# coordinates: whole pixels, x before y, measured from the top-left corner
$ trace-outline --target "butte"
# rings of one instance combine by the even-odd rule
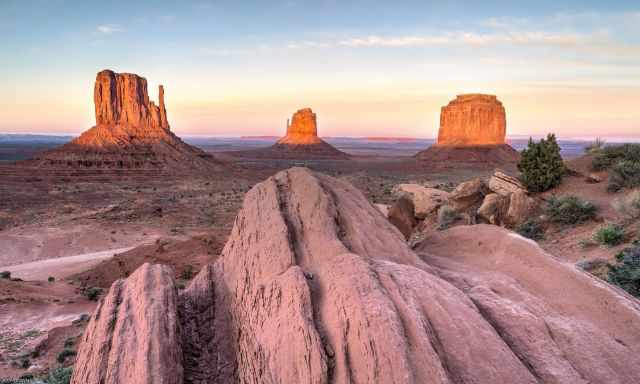
[[[220,163],[203,151],[184,142],[170,130],[164,99],[163,85],[159,85],[159,94],[158,105],[149,99],[146,79],[135,74],[127,73],[116,73],[110,70],[103,70],[97,74],[94,89],[94,98],[96,125],[70,142],[50,151],[46,151],[32,159],[25,161],[20,165],[48,169],[67,169],[96,171],[107,170],[151,170],[188,172],[213,170],[218,168]]]
[[[335,159],[339,160],[344,159],[349,159],[349,155],[337,149],[318,137],[317,128],[317,117],[311,108],[305,108],[297,111],[287,123],[286,135],[278,140],[275,144],[270,147],[251,151],[254,156],[262,158],[285,159],[308,160],[320,160],[325,159],[330,160]]]
[[[504,106],[495,95],[475,94],[463,94],[458,96],[446,106],[442,107],[437,143],[415,155],[417,159],[430,162],[436,165],[447,165],[464,163],[490,166],[515,164],[519,159],[519,153],[506,143],[506,115]]]

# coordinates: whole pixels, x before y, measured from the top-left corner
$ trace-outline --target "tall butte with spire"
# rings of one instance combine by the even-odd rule
[[[440,122],[437,143],[431,147],[418,153],[415,157],[420,160],[439,162],[443,165],[455,163],[482,163],[492,165],[518,162],[519,156],[518,152],[506,143],[506,114],[504,106],[495,95],[479,94],[464,94],[458,96],[441,109]]]
[[[274,145],[268,148],[251,151],[258,157],[266,158],[307,160],[320,159],[349,159],[349,155],[337,149],[318,137],[317,120],[317,115],[313,112],[311,108],[303,108],[294,113],[290,121],[287,119],[287,124],[286,135],[278,140]]]
[[[151,169],[174,170],[198,170],[209,169],[218,165],[212,156],[197,148],[185,143],[170,130],[164,99],[164,88],[160,84],[159,91],[158,105],[149,99],[146,79],[135,74],[127,73],[116,73],[110,70],[103,70],[97,74],[94,89],[94,98],[96,125],[83,133],[73,141],[51,151],[45,152],[28,162],[39,167],[69,167],[83,169]]]

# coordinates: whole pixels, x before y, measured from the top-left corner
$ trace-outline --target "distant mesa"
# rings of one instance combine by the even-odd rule
[[[317,117],[311,108],[305,108],[297,111],[287,123],[286,135],[278,140],[273,146],[245,152],[245,155],[254,156],[260,158],[285,159],[310,160],[329,159],[349,159],[349,155],[337,149],[318,137],[317,122]]]
[[[135,74],[125,73],[116,73],[110,70],[103,70],[97,74],[94,89],[94,97],[96,125],[68,143],[51,151],[46,152],[26,162],[41,168],[54,167],[65,167],[95,169],[151,169],[174,170],[197,170],[208,169],[219,164],[212,156],[197,148],[187,144],[170,131],[164,99],[164,88],[160,84],[159,89],[158,105],[149,100],[146,79]]]
[[[476,94],[459,95],[441,110],[440,123],[437,142],[434,146],[418,153],[416,157],[421,160],[437,162],[446,162],[485,163],[489,164],[517,162],[519,158],[518,152],[506,143],[506,114],[504,106],[495,95]]]

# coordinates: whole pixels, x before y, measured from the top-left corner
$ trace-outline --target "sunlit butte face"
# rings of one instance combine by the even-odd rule
[[[148,79],[151,99],[157,99],[157,84],[163,84],[171,129],[180,134],[229,136],[252,135],[283,135],[287,118],[298,108],[311,107],[317,113],[320,136],[383,136],[436,137],[441,107],[461,93],[495,93],[507,109],[507,135],[556,133],[559,137],[640,136],[640,8],[637,3],[621,1],[609,4],[590,1],[538,2],[536,6],[488,1],[475,6],[467,2],[431,4],[421,1],[385,2],[281,1],[249,5],[232,2],[130,3],[104,4],[100,2],[66,3],[5,1],[0,4],[0,59],[4,63],[0,76],[0,132],[78,133],[93,125],[93,82],[98,71],[107,68],[120,72],[134,72]]]

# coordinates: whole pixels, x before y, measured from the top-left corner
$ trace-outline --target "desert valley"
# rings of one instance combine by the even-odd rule
[[[262,16],[230,5],[192,5],[189,22],[130,4],[131,14],[145,14],[144,28],[182,26],[161,43],[141,33],[132,42],[118,41],[113,69],[92,68],[93,96],[80,102],[91,107],[93,121],[81,133],[19,130],[0,134],[0,384],[453,383],[640,384],[640,148],[635,111],[613,120],[627,136],[588,126],[606,103],[580,103],[577,114],[572,103],[565,109],[559,84],[544,93],[535,78],[567,76],[561,69],[514,64],[524,80],[510,89],[506,63],[499,74],[484,66],[499,60],[482,56],[471,68],[456,61],[467,48],[499,55],[504,47],[584,52],[580,33],[558,35],[553,19],[542,26],[552,32],[517,33],[507,29],[532,25],[528,19],[486,19],[482,25],[496,34],[451,33],[389,37],[385,34],[334,40],[320,29],[280,49],[266,42],[253,49],[197,50],[223,62],[218,85],[189,77],[203,69],[194,61],[156,61],[154,54],[135,56],[137,41],[178,52],[201,36],[190,22],[215,9],[222,29],[239,14],[257,22]],[[431,74],[431,85],[447,80],[447,102],[426,103],[433,91],[422,87],[423,67],[414,73],[412,54],[442,48],[444,73]],[[98,51],[111,47],[110,39],[131,32],[121,24],[100,24],[91,35],[92,59],[110,64]],[[319,20],[334,20],[344,34],[370,14],[360,6],[362,20],[335,4],[316,5]],[[0,91],[0,132],[4,122],[40,124],[40,111],[24,112]],[[409,131],[411,111],[401,104],[418,94],[419,115],[438,117],[434,133]],[[301,30],[313,21],[293,3],[279,10],[290,16],[291,30]],[[396,25],[389,11],[401,9],[407,23],[416,15],[402,7],[372,3],[371,8],[391,26]],[[215,128],[184,135],[185,121],[202,121],[208,127],[231,126],[228,136],[215,135]],[[523,134],[524,117],[556,127]],[[71,98],[61,91],[57,105],[61,116],[72,115]],[[553,65],[569,65],[567,81],[580,78],[579,64],[564,58]],[[341,81],[378,90],[353,94],[337,85]],[[220,86],[230,99],[205,98],[203,90]],[[394,71],[396,57],[374,54],[375,49],[396,49],[403,61]],[[322,50],[321,61],[304,62],[306,49]],[[589,82],[568,85],[570,98],[590,87]],[[178,75],[156,78],[164,65],[179,68]],[[236,91],[223,79],[240,67]],[[590,47],[614,45],[604,31]],[[274,113],[285,118],[261,126],[257,121]],[[270,60],[292,63],[283,71],[269,67]],[[148,67],[151,74],[125,72],[128,62],[134,68]],[[300,76],[308,67],[319,73],[317,81]],[[0,9],[26,11],[20,3],[9,2]],[[266,62],[243,67],[256,54]],[[372,67],[381,72],[363,81]],[[483,81],[465,81],[467,72]],[[623,91],[637,90],[632,79]],[[83,17],[65,15],[66,20],[75,22]],[[269,73],[282,89],[273,89]],[[329,61],[323,53],[338,51]],[[610,103],[628,105],[619,97]],[[15,92],[17,101],[27,92]]]

